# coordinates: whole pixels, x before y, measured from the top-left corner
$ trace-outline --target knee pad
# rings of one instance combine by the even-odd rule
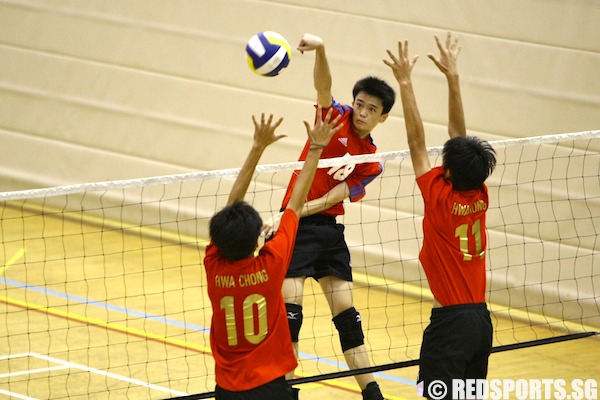
[[[364,344],[364,336],[362,328],[361,316],[353,306],[334,317],[333,320],[335,326],[339,333],[340,341],[343,353],[344,351],[357,347]]]
[[[285,303],[287,314],[288,322],[290,330],[292,342],[299,342],[299,334],[303,319],[302,306],[297,304],[289,303]]]

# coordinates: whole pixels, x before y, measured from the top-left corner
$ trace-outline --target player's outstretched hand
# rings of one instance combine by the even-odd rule
[[[440,52],[439,58],[435,57],[433,54],[429,53],[428,56],[440,70],[443,73],[447,76],[456,75],[457,73],[457,59],[461,49],[458,43],[459,39],[459,35],[452,39],[452,33],[448,31],[445,45],[442,44],[438,36],[435,35],[436,44]]]
[[[278,120],[273,123],[273,116],[271,113],[267,120],[262,112],[260,122],[257,121],[255,116],[251,116],[255,127],[254,138],[254,146],[264,149],[271,144],[287,136],[288,135],[282,134],[275,134],[275,131],[283,121],[283,118],[279,118]]]
[[[419,57],[418,54],[409,60],[408,41],[405,40],[404,42],[400,41],[398,43],[398,58],[388,49],[386,50],[391,60],[391,61],[383,59],[383,62],[391,68],[398,83],[400,84],[410,82],[411,78],[411,72]]]
[[[270,218],[264,221],[261,229],[261,236],[267,239],[271,237],[277,230],[280,224],[282,216],[283,216],[283,212],[278,212],[280,213],[275,214]]]
[[[324,119],[322,119],[322,108],[319,104],[317,107],[317,118],[313,128],[306,120],[304,122],[310,142],[311,147],[317,147],[324,148],[329,142],[333,135],[339,131],[344,124],[337,125],[342,116],[340,115],[336,116],[332,121],[331,118],[334,107],[330,107],[329,110]]]

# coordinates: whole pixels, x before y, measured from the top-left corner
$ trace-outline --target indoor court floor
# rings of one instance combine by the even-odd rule
[[[198,245],[179,245],[145,230],[104,227],[49,213],[24,212],[8,207],[1,211],[2,259],[0,263],[0,302],[3,316],[0,320],[0,398],[31,399],[165,399],[214,390],[214,369],[209,342],[210,311],[201,264],[202,251]],[[402,294],[400,283],[386,283],[385,287],[364,286],[365,280],[358,277],[355,283],[355,303],[361,314],[373,360],[380,365],[418,358],[420,335],[429,318],[430,302]],[[596,379],[600,378],[600,341],[595,337],[492,354],[488,378],[511,379]],[[301,333],[299,377],[334,372],[344,367],[328,310],[317,285],[308,280],[305,290],[305,324]],[[417,399],[415,383],[418,367],[410,367],[379,372],[375,375],[387,399]],[[360,398],[359,390],[352,376],[301,385],[301,400]],[[564,334],[531,327],[524,323],[495,316],[496,346]]]

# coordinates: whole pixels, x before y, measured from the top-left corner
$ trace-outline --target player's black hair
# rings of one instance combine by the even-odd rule
[[[388,114],[391,110],[395,102],[396,96],[395,90],[382,79],[372,76],[368,76],[361,79],[355,83],[352,93],[354,100],[361,91],[371,96],[379,98],[382,102],[383,106],[383,110],[382,114]]]
[[[496,160],[495,151],[489,143],[474,136],[459,136],[451,139],[445,143],[442,151],[443,163],[444,168],[450,172],[450,179],[453,185],[453,190],[464,190],[479,189],[493,171],[496,165]]]
[[[209,231],[211,240],[225,258],[235,261],[246,258],[253,254],[255,249],[262,225],[262,220],[259,214],[252,206],[245,202],[238,201],[233,204],[225,207],[214,215],[210,220]]]

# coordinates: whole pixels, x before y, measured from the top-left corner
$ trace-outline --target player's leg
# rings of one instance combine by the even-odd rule
[[[298,355],[298,338],[303,318],[303,313],[302,309],[303,299],[304,283],[306,278],[303,276],[301,277],[285,277],[282,288],[282,292],[286,308],[289,326],[292,338],[292,342],[296,356]],[[286,376],[286,379],[292,379],[294,376],[294,371],[290,371]]]
[[[340,278],[331,276],[327,276],[319,279],[322,290],[327,300],[332,313],[334,324],[339,333],[341,345],[345,359],[350,369],[354,369],[370,367],[369,355],[364,344],[364,335],[360,315],[353,306],[352,282],[344,280]],[[372,373],[355,375],[357,382],[361,388],[364,399],[383,399],[378,385]]]
[[[490,354],[492,349],[493,335],[493,328],[489,312],[486,306],[482,304],[479,308],[473,311],[473,319],[477,322],[473,324],[473,343],[478,343],[477,350],[468,363],[464,378],[467,379],[486,379],[488,370],[488,363]]]

